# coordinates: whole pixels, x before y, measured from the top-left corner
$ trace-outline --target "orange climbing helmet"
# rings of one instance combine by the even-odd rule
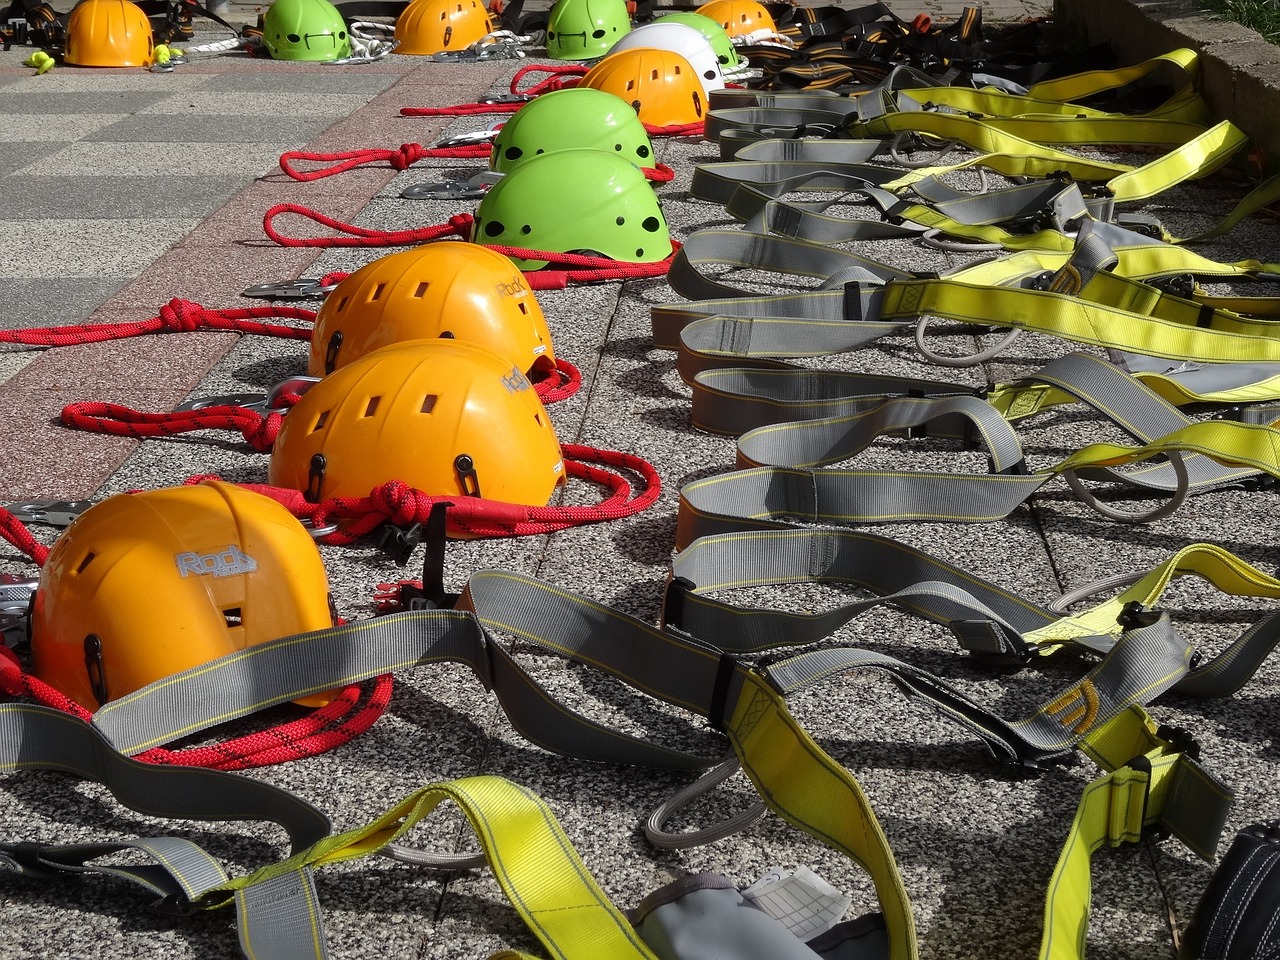
[[[712,0],[694,9],[696,13],[709,18],[720,24],[731,38],[766,31],[771,34],[777,34],[776,21],[764,6],[756,0]]]
[[[487,9],[479,0],[412,0],[400,14],[395,24],[396,52],[401,54],[428,55],[463,49],[491,34],[493,25]]]
[[[454,338],[488,348],[527,376],[552,371],[557,364],[546,319],[523,274],[513,261],[496,251],[469,242],[439,241],[380,257],[346,277],[326,299],[317,314],[312,337],[308,374],[322,378],[382,347],[413,339]]]
[[[705,120],[707,105],[705,88],[697,72],[687,59],[675,52],[651,48],[633,48],[610,54],[594,65],[582,79],[578,85],[611,93],[631,105],[643,123],[658,127],[696,123]]]
[[[154,59],[154,37],[150,21],[141,7],[129,0],[82,0],[73,9],[68,20],[64,52],[64,62],[77,66],[122,67],[150,66]]]
[[[456,497],[476,496],[523,505],[545,505],[566,475],[559,444],[545,408],[519,366],[489,350],[456,338],[409,341],[379,349],[336,370],[307,391],[284,419],[270,458],[269,483],[302,491],[312,503],[335,497],[363,498],[387,482],[400,481],[429,495]]]
[[[221,482],[205,483],[112,496],[83,512],[56,541],[43,567],[31,614],[33,674],[89,710],[168,676],[264,641],[331,626],[334,618],[324,566],[310,533],[283,506],[263,495]]]

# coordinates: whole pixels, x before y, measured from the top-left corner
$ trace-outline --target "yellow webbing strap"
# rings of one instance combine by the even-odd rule
[[[1136,602],[1146,609],[1154,607],[1175,578],[1196,575],[1226,595],[1280,599],[1280,580],[1267,574],[1218,545],[1207,543],[1196,543],[1178,550],[1119,593],[1078,614],[1070,615],[1044,627],[1024,632],[1023,639],[1043,653],[1050,652],[1053,645],[1080,637],[1118,635],[1122,632],[1121,613],[1131,603]]]
[[[1091,782],[1085,789],[1048,887],[1040,960],[1079,960],[1084,956],[1091,897],[1090,860],[1092,853],[1105,844],[1113,846],[1141,840],[1145,828],[1156,826],[1192,792],[1214,799],[1213,808],[1200,811],[1205,820],[1223,817],[1232,799],[1230,791],[1203,771],[1193,758],[1162,738],[1145,712],[1135,706],[1092,735],[1080,747],[1109,773]],[[1206,858],[1213,856],[1211,849],[1194,851]]]
[[[739,669],[744,682],[737,703],[725,721],[725,731],[738,755],[742,767],[769,808],[785,820],[860,864],[871,875],[887,926],[891,960],[914,960],[918,954],[917,937],[908,895],[887,840],[863,791],[853,776],[816,744],[790,714],[782,697],[759,674]]]
[[[1280,362],[1280,339],[1264,335],[1265,322],[1251,322],[1231,313],[1217,312],[1206,318],[1190,300],[1178,318],[1155,316],[1131,308],[1143,304],[1130,304],[1128,309],[1088,302],[1089,286],[1077,291],[1035,290],[979,285],[946,278],[938,279],[893,281],[885,286],[877,317],[883,321],[931,316],[971,323],[1031,330],[1082,343],[1174,360],[1193,358],[1212,363]],[[1226,330],[1200,325],[1207,320],[1215,326],[1225,322],[1236,329]],[[1152,306],[1160,299],[1159,291],[1148,287]]]
[[[1073,101],[1083,99],[1105,91],[1113,90],[1146,77],[1160,68],[1171,65],[1186,73],[1189,84],[1193,89],[1198,84],[1200,69],[1198,53],[1191,48],[1178,48],[1128,68],[1087,71],[1051,80],[1039,82],[1028,89],[1027,96],[1036,99],[1056,101]]]
[[[549,807],[536,794],[502,777],[479,776],[426,786],[399,802],[369,824],[320,841],[291,857],[217,889],[235,892],[246,955],[253,957],[252,936],[244,931],[252,925],[252,901],[248,894],[254,887],[302,878],[309,869],[367,856],[396,841],[445,800],[451,801],[466,814],[501,888],[529,928],[556,960],[656,960],[627,920],[602,891],[581,860]],[[316,914],[313,941],[319,946],[323,940]],[[504,951],[496,957],[528,957],[523,953]]]

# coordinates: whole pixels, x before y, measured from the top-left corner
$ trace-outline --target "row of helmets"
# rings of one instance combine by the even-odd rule
[[[742,66],[732,41],[774,22],[757,0],[712,0],[692,13],[673,13],[633,30],[624,0],[557,0],[550,11],[547,28],[547,54],[554,59],[583,61],[634,48],[658,48],[686,58],[709,90],[723,86],[723,74]],[[151,65],[155,55],[154,35],[147,15],[133,0],[80,0],[67,21],[64,62],[81,66],[129,67]],[[342,15],[329,0],[274,0],[262,18],[262,43],[273,59],[326,62],[351,55],[351,38]],[[495,32],[489,12],[481,0],[412,0],[395,22],[396,52],[427,55],[466,48]]]
[[[544,95],[521,107],[499,133],[491,163],[504,174],[477,210],[475,241],[442,240],[380,257],[349,275],[328,295],[316,315],[306,372],[317,379],[284,417],[267,467],[270,485],[305,492],[309,499],[359,498],[394,479],[435,496],[483,498],[534,507],[547,504],[567,474],[559,441],[534,384],[557,375],[558,363],[546,318],[517,262],[491,246],[513,238],[544,249],[586,249],[629,260],[660,239],[662,257],[671,247],[656,196],[640,169],[656,163],[648,136],[631,106],[602,91],[578,87]],[[43,567],[31,619],[33,674],[88,710],[177,672],[264,641],[329,626],[334,617],[322,561],[310,536],[285,508],[267,496],[228,484],[210,482],[109,498],[85,511],[58,540]],[[577,183],[599,183],[594,202],[604,216],[565,216],[564,198],[553,188],[568,175]],[[139,582],[154,584],[145,604],[136,600]],[[138,529],[150,530],[146,549],[139,549]],[[324,704],[320,695],[298,701],[306,707]]]

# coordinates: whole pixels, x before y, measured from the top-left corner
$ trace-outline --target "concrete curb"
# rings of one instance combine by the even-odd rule
[[[1280,126],[1275,123],[1280,111],[1280,48],[1265,41],[1259,33],[1202,11],[1194,0],[1124,0],[1112,3],[1099,3],[1094,0],[1054,0],[1054,20],[1059,29],[1088,44],[1108,44],[1124,65],[1137,63],[1178,48],[1194,48],[1201,56],[1201,90],[1215,118],[1230,120],[1247,133],[1255,144],[1273,158],[1280,158]]]

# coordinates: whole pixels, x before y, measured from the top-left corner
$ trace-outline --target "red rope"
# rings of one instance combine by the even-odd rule
[[[89,432],[137,439],[174,436],[204,429],[238,430],[253,448],[261,452],[270,452],[284,415],[275,410],[265,416],[249,408],[227,405],[210,406],[198,409],[163,413],[148,413],[118,404],[90,401],[68,404],[61,412],[60,419],[65,426]]]
[[[310,182],[360,167],[385,162],[395,170],[403,171],[419,160],[428,158],[487,159],[491,156],[491,145],[486,143],[465,144],[448,147],[428,147],[415,143],[406,143],[395,149],[361,149],[328,153],[304,151],[292,151],[282,154],[279,161],[282,171],[296,181]],[[324,163],[330,165],[307,170],[298,170],[294,164],[304,161],[310,163]]]
[[[268,237],[282,246],[289,247],[346,247],[407,246],[455,235],[466,240],[470,235],[473,218],[468,214],[455,215],[445,224],[400,231],[383,231],[364,228],[342,222],[304,206],[283,202],[272,207],[264,215],[263,227]],[[303,217],[349,236],[300,238],[284,236],[275,229],[274,220],[282,214],[292,214]]]
[[[531,64],[518,69],[510,83],[511,93],[519,97],[532,98],[544,93],[575,87],[590,68],[578,65],[545,65]],[[513,113],[528,101],[516,101],[480,102],[442,107],[401,107],[400,114],[404,116],[465,116],[469,115]],[[522,90],[519,83],[530,74],[547,74],[545,78]]]
[[[39,542],[30,532],[26,525],[7,509],[0,507],[0,537],[19,550],[38,566],[43,566],[49,553],[49,548]]]
[[[568,444],[562,446],[567,475],[606,487],[607,494],[598,504],[583,506],[530,506],[470,497],[448,497],[429,494],[396,480],[373,489],[367,497],[332,498],[318,503],[308,502],[301,491],[261,484],[240,484],[247,489],[271,497],[317,529],[337,525],[338,529],[317,539],[324,545],[347,546],[388,523],[403,527],[426,522],[435,503],[447,503],[446,528],[450,537],[487,538],[544,534],[633,515],[654,504],[661,492],[661,482],[654,465],[634,454]],[[620,468],[638,474],[644,482],[641,491],[635,492]],[[188,482],[200,482],[210,477],[198,476]]]
[[[176,298],[160,308],[159,315],[148,320],[112,324],[74,325],[13,330],[0,330],[0,342],[40,346],[69,346],[120,339],[142,335],[203,330],[222,331],[310,340],[311,328],[258,322],[265,318],[292,319],[312,324],[316,313],[307,309],[275,306],[240,309],[208,309],[196,303]]]

